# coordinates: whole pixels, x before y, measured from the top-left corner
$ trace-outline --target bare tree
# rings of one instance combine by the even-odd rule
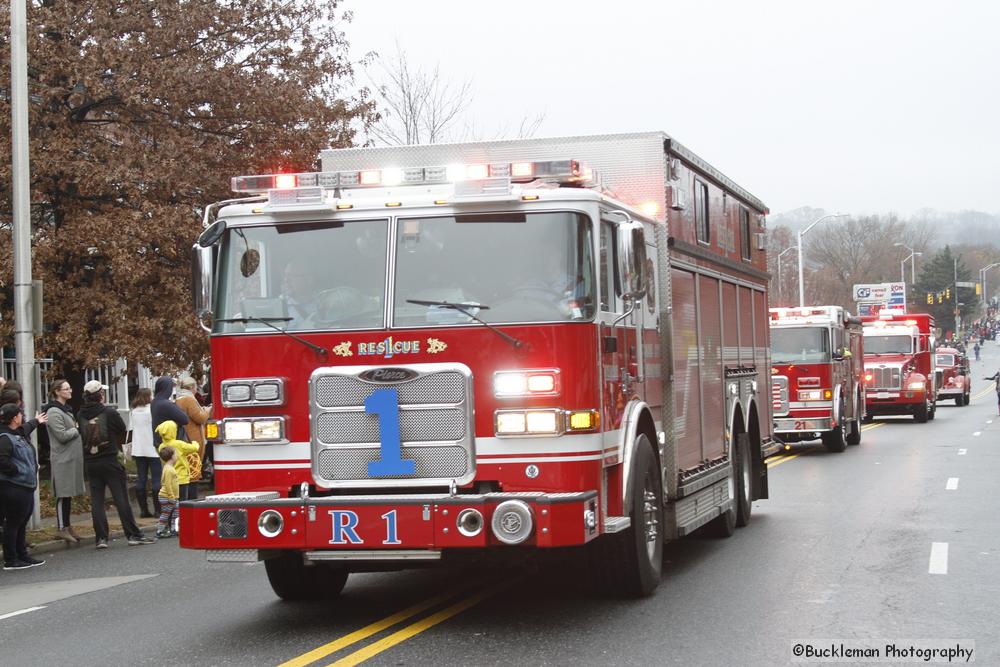
[[[411,64],[404,50],[397,42],[395,52],[390,58],[376,57],[378,74],[369,74],[380,112],[380,119],[368,131],[370,137],[376,141],[390,145],[407,145],[461,139],[449,133],[472,102],[473,97],[471,80],[452,82],[441,76],[440,66],[436,64],[429,69]]]

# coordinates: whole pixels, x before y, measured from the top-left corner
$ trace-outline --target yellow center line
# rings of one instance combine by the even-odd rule
[[[302,667],[367,638],[416,615],[451,598],[456,597],[465,592],[465,587],[432,597],[369,625],[283,663],[278,667]]]
[[[793,454],[786,457],[780,460],[768,464],[767,466],[769,469],[775,467],[793,459],[798,458],[802,454]]]
[[[861,428],[862,433],[863,432],[871,430],[877,428],[887,425],[885,422],[880,422],[866,425]]]
[[[985,396],[994,391],[994,387],[990,387],[985,389],[972,397],[972,400],[976,400]]]
[[[494,595],[513,585],[517,580],[512,580],[497,584],[458,602],[445,609],[412,624],[382,639],[356,651],[332,663],[327,667],[343,667],[356,665],[375,656],[432,627]]]

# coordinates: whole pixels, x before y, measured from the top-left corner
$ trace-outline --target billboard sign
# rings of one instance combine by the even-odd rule
[[[857,284],[853,286],[854,299],[858,306],[858,315],[876,315],[883,311],[890,310],[894,312],[906,313],[906,288],[905,283]]]

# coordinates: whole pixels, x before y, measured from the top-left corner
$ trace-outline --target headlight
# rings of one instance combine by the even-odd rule
[[[540,369],[538,370],[500,371],[494,374],[494,393],[497,398],[528,396],[547,396],[558,395],[560,391],[559,369]]]
[[[226,380],[221,383],[222,402],[225,407],[268,406],[283,405],[285,400],[284,380],[280,378],[251,378],[247,379]]]
[[[226,419],[221,422],[221,430],[224,442],[228,444],[253,443],[271,443],[284,441],[284,417],[264,417],[262,418]]]
[[[925,385],[924,381],[916,381],[908,383],[907,388],[908,390],[921,391],[925,389]]]
[[[556,409],[546,409],[544,410],[504,410],[495,412],[495,427],[497,436],[536,435],[559,435],[564,431],[563,411]]]

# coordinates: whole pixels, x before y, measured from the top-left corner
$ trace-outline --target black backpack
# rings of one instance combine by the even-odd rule
[[[108,419],[106,413],[103,411],[95,417],[88,419],[80,417],[80,430],[83,441],[85,456],[100,456],[112,453],[114,448],[109,436]]]

